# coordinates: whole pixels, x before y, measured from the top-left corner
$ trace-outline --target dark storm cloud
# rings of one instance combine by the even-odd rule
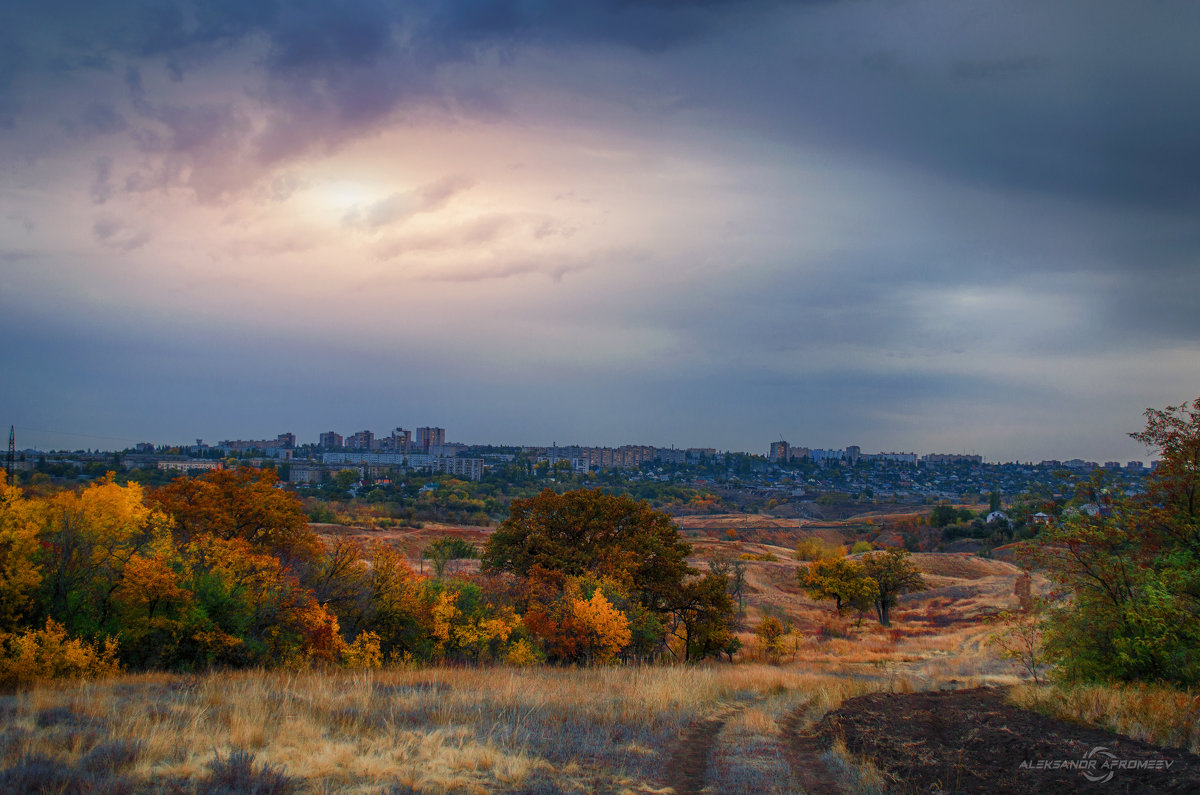
[[[589,3],[479,1],[391,3],[380,0],[345,0],[338,2],[175,2],[171,0],[121,0],[100,4],[78,0],[62,0],[7,9],[0,13],[0,28],[10,30],[0,50],[0,123],[18,109],[10,86],[21,74],[109,70],[131,60],[126,79],[136,104],[146,101],[138,66],[164,69],[173,80],[182,79],[193,67],[206,65],[233,46],[250,39],[267,41],[265,98],[274,116],[255,142],[259,161],[268,164],[303,154],[317,144],[336,145],[383,122],[406,102],[418,98],[440,102],[446,89],[438,86],[434,73],[442,64],[473,62],[481,48],[509,48],[531,43],[553,48],[595,42],[658,52],[720,30],[729,22],[775,4],[768,2],[634,2],[619,0]],[[484,107],[496,107],[496,99],[476,87],[465,89],[460,97]],[[91,118],[87,130],[116,131],[121,122],[115,115],[109,119]]]

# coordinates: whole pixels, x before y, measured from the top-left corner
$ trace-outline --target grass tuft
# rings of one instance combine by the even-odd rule
[[[199,788],[199,795],[287,795],[299,789],[299,782],[286,775],[283,770],[268,764],[256,765],[254,752],[243,749],[232,749],[225,758],[217,754],[209,764],[209,775]]]

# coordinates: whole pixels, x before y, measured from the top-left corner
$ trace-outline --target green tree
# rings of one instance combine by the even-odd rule
[[[728,592],[728,582],[727,577],[710,572],[700,577],[692,578],[681,584],[672,595],[670,606],[673,634],[681,641],[682,657],[684,662],[696,661],[725,653],[735,641],[730,625],[733,604]]]
[[[860,614],[869,609],[879,597],[879,587],[874,579],[866,575],[863,565],[856,561],[844,558],[818,560],[797,572],[801,587],[813,598],[819,600],[833,599],[835,603],[835,611],[840,615],[849,610],[854,610]]]
[[[360,474],[357,470],[347,468],[339,471],[334,475],[334,480],[338,488],[343,491],[347,490],[357,482],[360,478]]]
[[[449,536],[445,536],[435,540],[426,546],[421,554],[424,559],[430,560],[434,568],[435,578],[441,579],[444,574],[449,563],[455,560],[474,559],[479,557],[479,550],[473,545],[460,538]]]
[[[1071,680],[1163,681],[1191,687],[1200,682],[1200,400],[1146,411],[1146,429],[1129,435],[1160,454],[1160,463],[1148,478],[1146,494],[1130,498],[1108,489],[1099,477],[1084,485],[1076,502],[1099,502],[1102,510],[1094,515],[1084,511],[1066,512],[1061,520],[1043,530],[1029,550],[1029,560],[1071,595],[1051,609],[1046,647],[1061,677]]]
[[[947,502],[942,502],[933,508],[929,517],[929,523],[931,527],[939,528],[956,523],[959,519],[959,511]]]
[[[925,581],[911,559],[911,552],[902,548],[892,548],[865,556],[862,561],[864,574],[875,582],[878,592],[874,600],[879,620],[882,625],[889,626],[891,609],[897,604],[899,596],[905,593],[922,590],[926,587]]]
[[[710,572],[727,578],[729,594],[736,603],[739,617],[745,614],[745,591],[748,562],[744,560],[727,555],[716,555],[708,561]]]

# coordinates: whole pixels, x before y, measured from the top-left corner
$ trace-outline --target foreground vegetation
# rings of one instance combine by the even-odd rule
[[[787,779],[762,779],[761,770],[787,771],[779,743],[781,721],[801,709],[807,726],[844,699],[887,684],[748,665],[716,668],[662,667],[567,669],[456,669],[394,670],[368,673],[256,671],[217,676],[132,675],[56,688],[38,688],[0,698],[0,789],[19,792],[45,786],[48,791],[240,791],[351,793],[382,792],[662,792],[673,748],[685,726],[713,711],[736,710],[742,718],[729,724],[717,756],[728,791],[787,792]]]

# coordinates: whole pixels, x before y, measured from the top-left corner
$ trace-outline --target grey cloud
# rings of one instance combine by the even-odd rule
[[[131,226],[120,220],[109,216],[103,216],[95,221],[93,228],[93,235],[97,241],[120,252],[127,253],[142,247],[152,238],[148,231]]]
[[[88,105],[77,119],[63,119],[61,125],[68,134],[78,139],[85,141],[100,136],[123,132],[129,128],[128,121],[115,108],[111,103],[95,102]]]
[[[0,261],[12,263],[33,259],[37,256],[33,251],[6,249],[0,249]]]
[[[534,257],[528,257],[499,262],[473,266],[462,265],[429,269],[412,274],[413,278],[421,281],[471,283],[514,278],[532,275],[542,275],[555,282],[561,282],[565,276],[591,268],[596,264],[592,258],[578,259],[546,259]]]
[[[102,204],[112,197],[115,190],[111,180],[112,174],[112,158],[103,155],[94,162],[94,177],[89,193],[94,204]]]
[[[394,47],[393,26],[398,21],[395,6],[373,0],[365,0],[355,3],[336,3],[293,6],[271,33],[271,46],[267,61],[268,68],[277,73],[323,75],[333,68],[370,66]]]
[[[201,202],[213,202],[252,185],[263,173],[245,160],[244,151],[251,123],[233,103],[188,106],[144,103],[140,113],[147,122],[132,132],[140,150],[146,153],[161,155],[156,168],[143,168],[126,176],[125,189],[133,193],[178,186],[191,189]]]
[[[416,252],[440,251],[468,246],[478,246],[494,242],[503,235],[521,226],[522,219],[512,215],[494,214],[478,218],[440,233],[409,234],[387,240],[377,247],[376,254],[382,259],[390,259]]]
[[[140,69],[166,68],[173,80],[181,80],[190,66],[205,64],[225,50],[252,37],[266,41],[264,101],[270,120],[251,142],[261,168],[304,155],[318,147],[335,148],[351,138],[370,132],[411,100],[442,104],[447,88],[435,78],[441,65],[474,62],[480,48],[511,48],[527,43],[560,48],[583,42],[626,46],[655,52],[722,30],[735,15],[740,21],[773,2],[634,2],[615,0],[582,4],[508,0],[396,3],[379,0],[348,0],[326,3],[142,0],[117,0],[101,5],[75,0],[12,9],[10,29],[26,31],[21,38],[37,42],[43,63],[59,59],[64,70],[107,68],[125,61],[125,81],[136,108],[144,112],[149,102]],[[0,114],[6,100],[5,75],[27,69],[36,61],[17,46],[0,48],[0,89]],[[504,107],[492,91],[471,83],[454,100],[459,105],[494,114]],[[117,131],[120,121],[95,119],[107,131]]]
[[[343,219],[343,223],[348,226],[375,230],[385,226],[401,224],[417,214],[432,212],[442,208],[454,196],[470,187],[473,183],[469,178],[462,176],[451,176],[411,191],[395,193],[381,200],[363,207],[354,207]]]

